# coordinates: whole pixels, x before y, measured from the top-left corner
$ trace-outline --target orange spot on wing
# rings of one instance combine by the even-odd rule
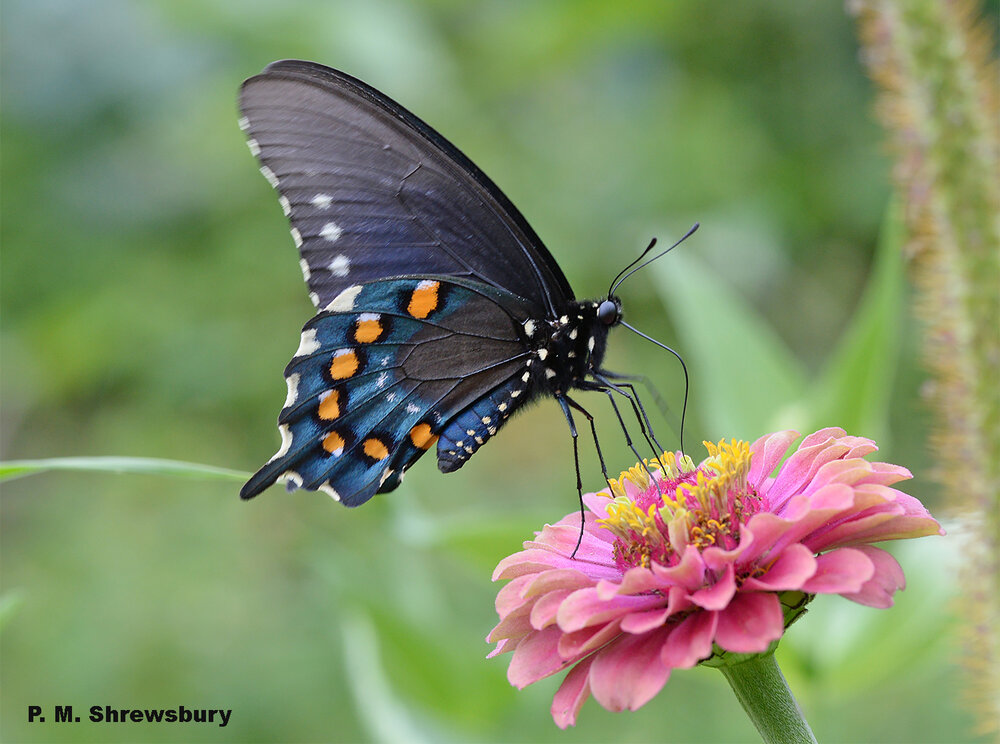
[[[363,318],[358,320],[356,326],[354,334],[355,340],[359,343],[371,343],[378,340],[384,331],[384,328],[380,320],[377,318]]]
[[[342,452],[345,444],[344,439],[335,431],[330,433],[322,440],[322,446],[328,453],[338,455]]]
[[[363,450],[366,455],[375,461],[379,461],[388,457],[389,451],[383,442],[376,438],[369,438],[364,441],[363,446]]]
[[[414,446],[424,450],[428,449],[438,440],[438,436],[432,434],[430,425],[426,423],[420,423],[412,428],[409,435]]]
[[[347,350],[339,352],[334,356],[329,369],[331,378],[336,379],[345,379],[349,378],[355,374],[359,367],[359,361],[355,352]]]
[[[328,420],[336,419],[340,414],[340,391],[334,389],[320,402],[318,409],[318,414],[321,419]]]
[[[407,309],[408,313],[414,317],[420,319],[424,319],[438,307],[438,298],[439,282],[428,280],[420,282],[412,294]]]

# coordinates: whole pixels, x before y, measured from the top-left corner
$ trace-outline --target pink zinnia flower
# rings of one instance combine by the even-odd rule
[[[636,466],[611,483],[611,490],[587,495],[583,539],[575,558],[571,557],[579,535],[580,518],[577,512],[544,529],[498,565],[493,580],[511,580],[499,591],[495,605],[501,620],[486,639],[497,644],[490,656],[513,651],[507,677],[518,689],[571,666],[552,703],[552,716],[561,728],[574,724],[582,704],[592,694],[602,706],[612,711],[635,710],[647,702],[664,686],[672,669],[692,667],[717,652],[765,653],[787,627],[781,599],[800,599],[787,619],[790,623],[813,594],[835,593],[862,604],[882,608],[892,605],[894,592],[905,587],[902,569],[890,554],[869,543],[944,532],[919,501],[889,486],[912,475],[903,467],[861,459],[878,448],[869,439],[847,436],[842,429],[828,428],[808,436],[771,478],[771,474],[799,433],[787,431],[764,436],[751,445],[740,441],[705,443],[710,456],[697,466],[683,453],[665,453],[660,461]]]

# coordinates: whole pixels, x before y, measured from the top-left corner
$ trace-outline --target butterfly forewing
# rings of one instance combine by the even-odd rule
[[[505,290],[529,302],[537,316],[552,315],[572,297],[568,281],[532,229],[496,186],[452,145],[399,105],[354,78],[313,63],[287,61],[276,63],[245,83],[240,95],[241,123],[266,177],[277,188],[302,257],[304,270],[314,303],[321,310],[347,287],[384,277],[402,275],[451,275],[475,280]]]

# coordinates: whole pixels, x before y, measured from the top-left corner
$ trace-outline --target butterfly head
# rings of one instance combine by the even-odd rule
[[[597,318],[602,324],[610,328],[620,323],[622,319],[622,304],[620,299],[614,296],[610,296],[599,304],[596,312]]]

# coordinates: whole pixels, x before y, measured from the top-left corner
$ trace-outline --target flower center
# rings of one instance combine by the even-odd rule
[[[697,467],[687,454],[667,452],[652,462],[643,461],[611,481],[611,502],[607,508],[607,517],[598,523],[615,534],[614,553],[617,566],[623,571],[636,566],[649,567],[653,561],[667,566],[675,564],[689,544],[701,549],[714,546],[732,550],[738,543],[741,525],[761,508],[761,500],[747,482],[752,454],[746,441],[722,440],[718,444],[703,442],[710,455]]]

